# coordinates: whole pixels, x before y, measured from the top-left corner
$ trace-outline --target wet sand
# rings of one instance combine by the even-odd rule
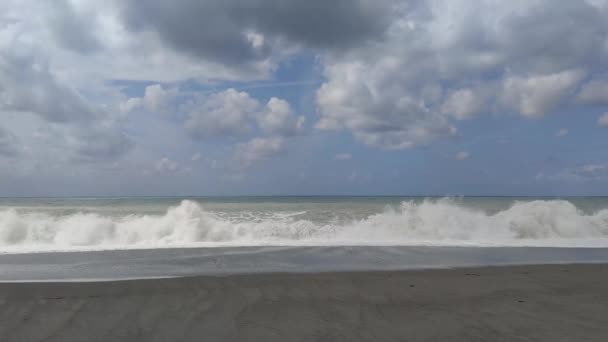
[[[0,341],[591,341],[608,341],[608,264],[591,265],[545,265],[471,268],[419,271],[240,275],[188,277],[184,278],[81,283],[0,283]]]

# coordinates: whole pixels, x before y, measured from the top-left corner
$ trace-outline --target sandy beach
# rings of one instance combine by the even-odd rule
[[[493,267],[389,272],[290,273],[194,277],[103,282],[29,283],[0,283],[0,341],[339,341],[605,341],[608,337],[608,264],[586,265],[550,265]]]

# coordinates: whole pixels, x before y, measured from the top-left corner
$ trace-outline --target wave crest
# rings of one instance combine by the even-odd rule
[[[63,216],[53,216],[43,213],[21,213],[13,209],[0,211],[0,249],[6,251],[70,250],[77,249],[103,249],[216,246],[295,245],[399,245],[552,246],[608,246],[608,208],[587,216],[570,202],[563,200],[543,200],[515,202],[511,207],[493,214],[463,206],[449,199],[404,202],[397,208],[387,208],[384,212],[344,224],[320,224],[305,220],[299,220],[292,215],[278,215],[273,218],[235,222],[204,210],[200,204],[185,199],[179,206],[170,207],[164,215],[132,215],[116,218],[88,213],[81,213]]]

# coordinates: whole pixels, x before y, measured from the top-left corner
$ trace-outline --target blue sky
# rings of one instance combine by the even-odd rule
[[[608,3],[602,0],[576,1],[373,1],[369,0],[307,1],[227,1],[220,3],[208,1],[123,1],[61,0],[46,2],[7,0],[0,5],[0,132],[0,196],[287,195],[604,195],[608,194]]]

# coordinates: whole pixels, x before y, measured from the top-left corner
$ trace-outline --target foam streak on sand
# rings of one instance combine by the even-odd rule
[[[50,250],[85,250],[207,246],[322,245],[442,245],[465,246],[531,246],[608,247],[608,208],[585,214],[568,200],[540,200],[515,202],[508,208],[491,213],[461,205],[458,201],[447,199],[418,201],[404,201],[397,207],[388,207],[382,212],[358,220],[336,223],[324,223],[298,218],[298,215],[279,215],[241,220],[232,220],[205,209],[196,201],[184,200],[179,205],[168,208],[164,215],[131,214],[117,217],[94,213],[74,213],[66,215],[53,215],[43,212],[23,212],[17,209],[0,210],[0,250],[7,252],[26,252]]]

